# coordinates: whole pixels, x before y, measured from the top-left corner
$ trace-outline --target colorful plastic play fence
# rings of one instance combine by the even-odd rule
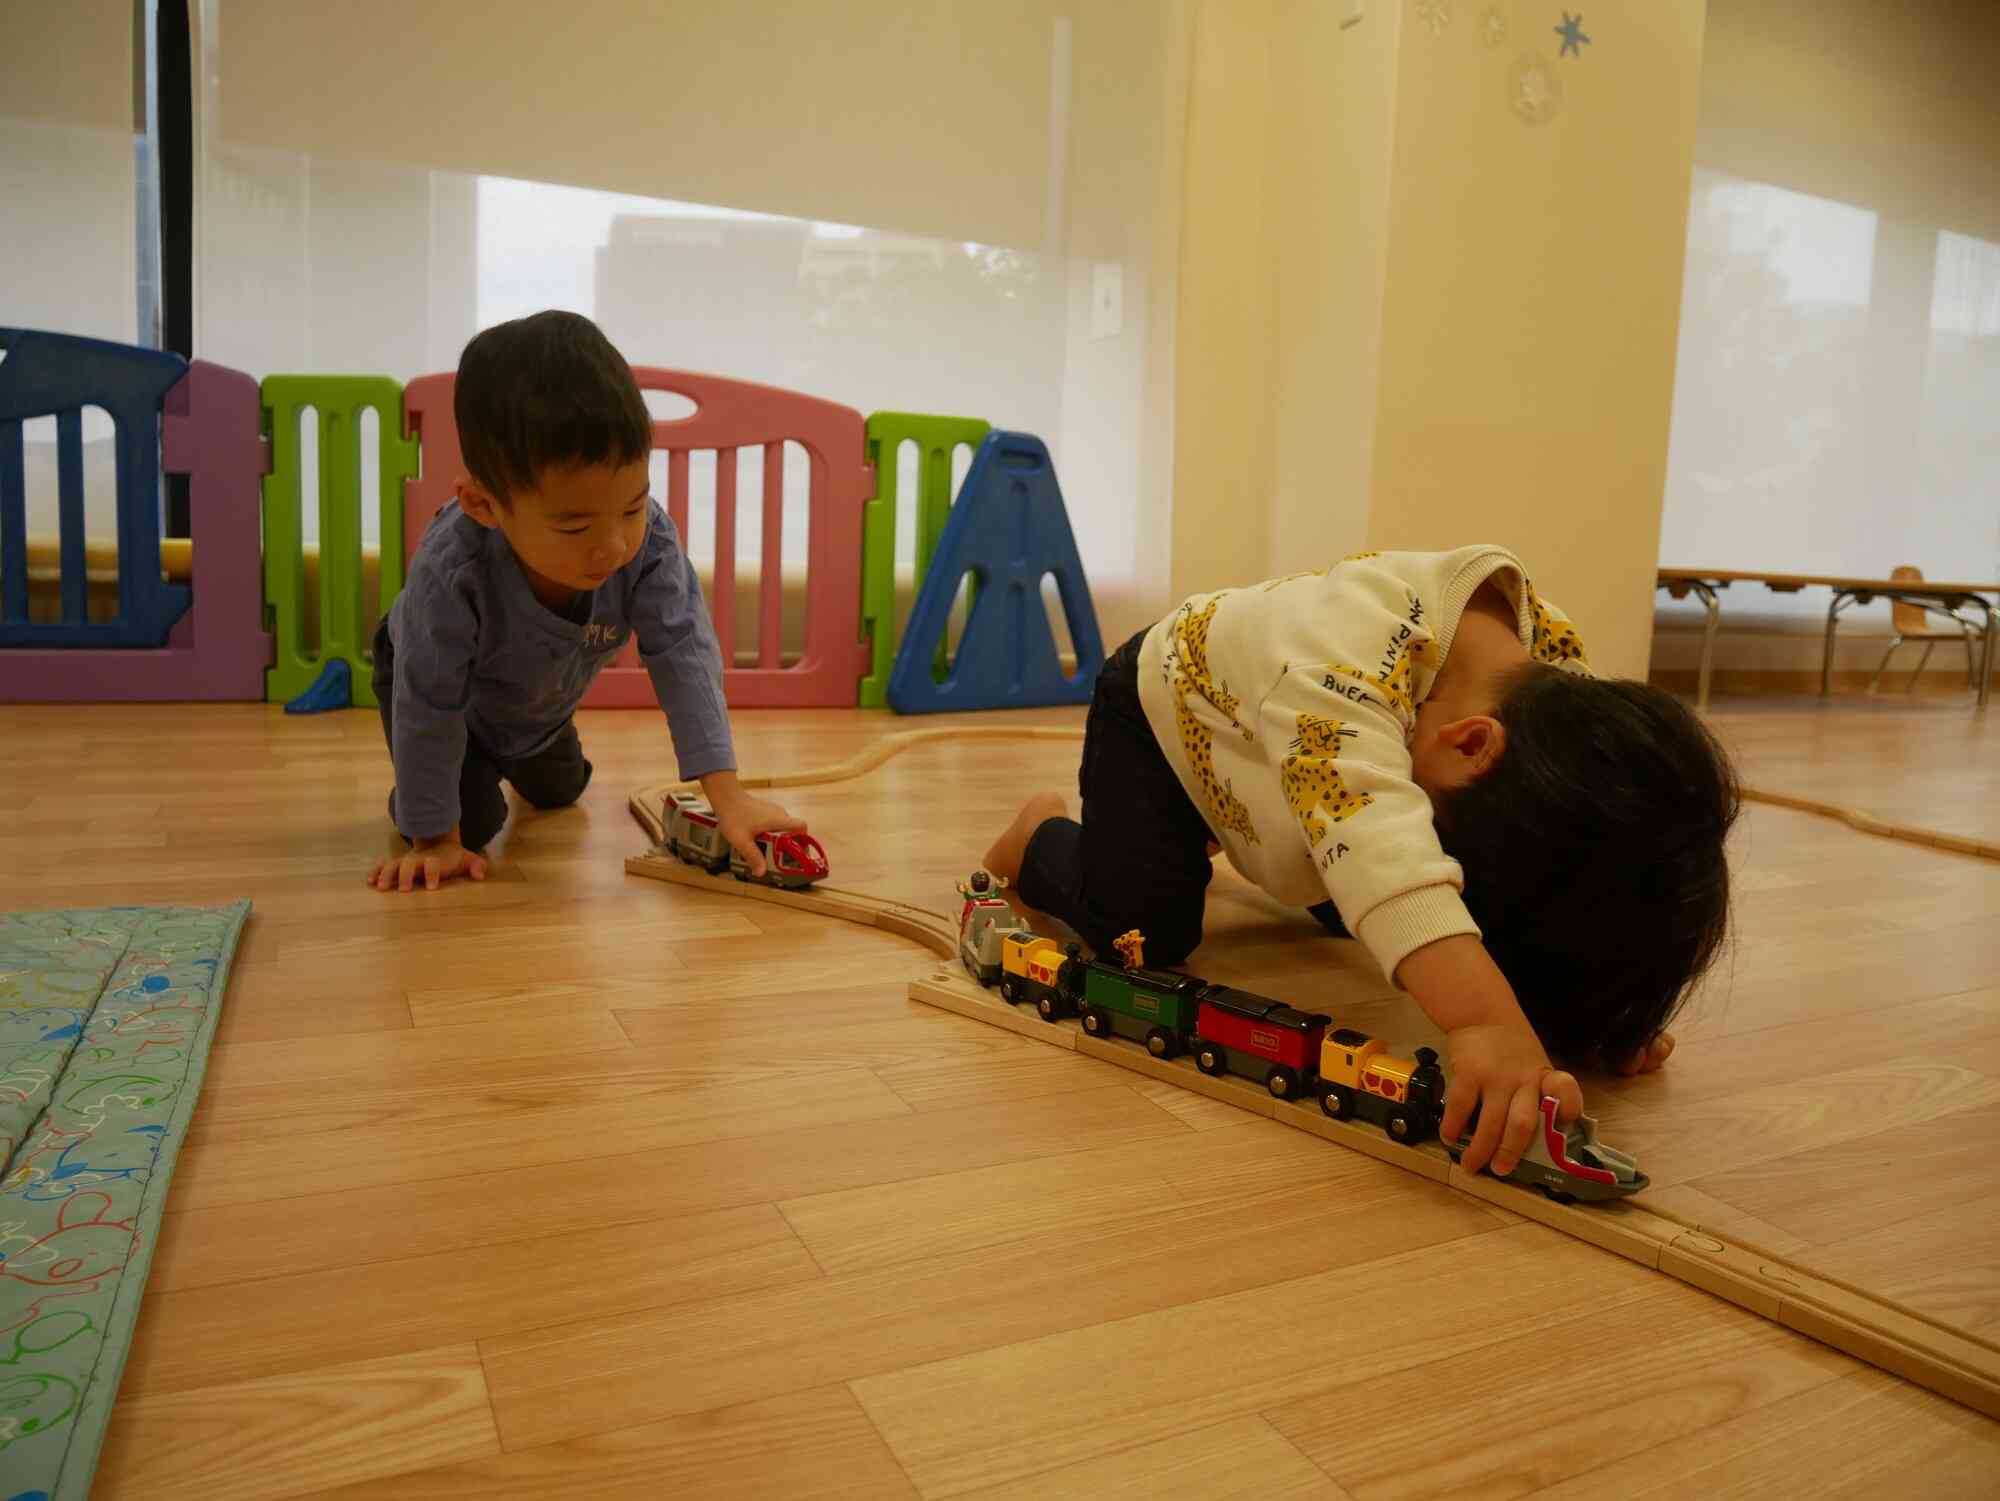
[[[354,703],[372,706],[370,642],[430,521],[450,498],[463,465],[452,415],[452,374],[425,375],[404,387],[384,375],[272,375],[259,386],[240,372],[147,349],[30,330],[0,328],[0,702],[295,698],[334,661],[349,664]],[[1035,484],[995,467],[962,531],[973,551],[952,544],[952,454],[993,441],[987,422],[972,418],[858,411],[796,392],[709,375],[635,366],[639,386],[690,400],[693,414],[652,424],[667,480],[664,502],[685,542],[689,535],[692,463],[714,464],[712,613],[724,657],[726,696],[733,707],[883,705],[909,710],[1083,701],[1099,658],[1095,618],[1046,450],[1025,434],[1004,435],[1041,453]],[[111,614],[91,607],[84,523],[84,411],[94,406],[115,429],[117,602]],[[52,417],[56,433],[58,602],[37,610],[27,534],[24,423]],[[894,690],[897,509],[914,506],[923,664]],[[804,453],[806,558],[801,648],[786,649],[786,449]],[[159,495],[163,473],[190,476],[192,579],[170,582],[163,569]],[[1056,574],[1080,666],[1073,676],[1054,668],[1046,621],[1026,604],[1041,571]],[[649,706],[656,699],[631,645],[585,698],[587,707]],[[762,457],[755,562],[738,534],[738,457],[753,450]],[[928,602],[941,592],[946,613],[964,572],[976,579],[966,639],[949,654]],[[362,432],[374,413],[375,549],[371,600]],[[753,578],[752,642],[739,643],[738,589]],[[901,495],[899,449],[917,447],[915,493]],[[311,413],[318,464],[308,476],[302,422]],[[305,543],[305,507],[317,500],[317,550]],[[1005,583],[991,606],[980,595]]]

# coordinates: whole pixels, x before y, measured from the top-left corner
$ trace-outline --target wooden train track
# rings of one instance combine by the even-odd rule
[[[1828,802],[1760,789],[1746,787],[1741,790],[1745,800],[1809,813],[1843,822],[1858,832],[1991,860],[2000,860],[2000,845],[1916,826],[1889,823],[1859,810]]]
[[[906,751],[924,744],[962,740],[1051,741],[1082,742],[1082,729],[1044,726],[945,726],[943,727],[890,733],[849,759],[793,772],[738,776],[742,786],[748,789],[772,789],[835,783],[860,777]],[[628,799],[632,813],[656,845],[664,836],[663,811],[668,793],[700,790],[697,783],[676,781],[641,788]]]
[[[934,974],[908,983],[912,999],[1199,1093],[1417,1174],[1675,1278],[1994,1418],[2000,1418],[2000,1342],[1967,1333],[1702,1224],[1643,1204],[1644,1197],[1587,1206],[1558,1204],[1535,1191],[1460,1168],[1438,1142],[1401,1146],[1370,1125],[1327,1118],[1315,1102],[1281,1102],[1245,1078],[1203,1075],[1187,1056],[1163,1062],[1131,1043],[1091,1038],[1072,1020],[1045,1022],[971,981],[956,961],[956,924],[948,914],[833,887],[790,891],[711,874],[660,851],[666,795],[688,784],[668,783],[641,789],[631,797],[631,810],[657,848],[624,863],[631,874],[738,898],[774,903],[890,932],[919,943],[941,959]],[[1080,731],[968,727],[893,734],[854,759],[814,770],[744,780],[746,786],[762,788],[810,785],[858,777],[915,744],[962,738],[1078,739]],[[1991,845],[1967,852],[2000,858]],[[1823,804],[1802,810],[1842,816]]]

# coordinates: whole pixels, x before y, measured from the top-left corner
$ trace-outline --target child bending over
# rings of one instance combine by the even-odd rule
[[[552,310],[486,329],[465,348],[455,381],[454,412],[467,472],[432,523],[409,566],[407,582],[374,638],[373,680],[396,774],[389,815],[411,846],[407,853],[377,862],[368,879],[383,892],[486,874],[482,852],[508,817],[502,778],[538,809],[564,808],[579,799],[591,776],[572,717],[591,682],[633,634],[665,712],[683,780],[700,780],[724,836],[758,875],[765,865],[752,837],[759,831],[805,828],[777,804],[747,795],[738,782],[723,690],[720,652],[694,572],[671,520],[649,493],[650,418],[629,366],[588,319]]]
[[[1495,546],[1442,553],[1363,553],[1327,570],[1196,596],[1112,655],[1097,681],[1079,771],[1082,823],[1070,821],[1060,795],[1032,797],[985,859],[1027,906],[1061,919],[1101,953],[1127,929],[1142,928],[1152,963],[1182,963],[1198,944],[1216,844],[1244,876],[1281,901],[1309,908],[1337,934],[1351,932],[1448,1037],[1452,1073],[1441,1134],[1454,1141],[1476,1108],[1480,1116],[1465,1166],[1511,1173],[1534,1130],[1540,1096],[1555,1095],[1567,1121],[1583,1109],[1577,1080],[1550,1065],[1550,1054],[1635,1072],[1659,1066],[1673,1046],[1664,1026],[1724,940],[1730,902],[1724,843],[1739,806],[1735,773],[1715,739],[1675,697],[1639,683],[1592,677],[1574,626],[1536,594],[1519,559]]]

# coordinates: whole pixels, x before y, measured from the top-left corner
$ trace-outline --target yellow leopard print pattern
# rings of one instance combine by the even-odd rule
[[[1373,802],[1372,793],[1349,794],[1336,763],[1342,722],[1325,716],[1302,714],[1297,717],[1297,734],[1281,764],[1281,777],[1289,806],[1304,828],[1310,846],[1317,849],[1332,824],[1347,819]]]
[[[1533,641],[1530,655],[1538,662],[1557,664],[1570,661],[1585,662],[1585,652],[1580,636],[1571,623],[1557,620],[1540,600],[1531,584],[1524,581],[1524,592],[1533,624]]]
[[[1190,703],[1190,691],[1207,701],[1249,739],[1255,738],[1236,721],[1240,700],[1217,686],[1211,679],[1207,651],[1208,634],[1219,600],[1212,600],[1202,612],[1184,612],[1174,627],[1178,650],[1178,667],[1173,680],[1177,724],[1185,757],[1197,776],[1214,831],[1239,833],[1249,844],[1259,842],[1247,807],[1216,774],[1213,762],[1213,729],[1201,721]]]
[[[1435,668],[1436,662],[1436,644],[1433,640],[1413,637],[1399,654],[1395,664],[1386,675],[1374,675],[1354,666],[1334,665],[1332,671],[1377,688],[1389,706],[1405,718],[1414,715],[1414,674],[1417,667]]]

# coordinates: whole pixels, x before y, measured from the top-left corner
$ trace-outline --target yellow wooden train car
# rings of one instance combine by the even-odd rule
[[[1365,1118],[1379,1124],[1393,1139],[1410,1144],[1435,1134],[1442,1115],[1444,1080],[1434,1049],[1420,1048],[1412,1060],[1393,1055],[1383,1041],[1347,1027],[1327,1032],[1321,1047],[1319,1097],[1324,1112],[1335,1119]]]
[[[1002,997],[1012,1004],[1031,1000],[1044,1020],[1054,1020],[1073,1011],[1075,998],[1064,989],[1064,966],[1075,961],[1057,941],[1025,931],[1006,933],[1002,939],[999,987]]]

